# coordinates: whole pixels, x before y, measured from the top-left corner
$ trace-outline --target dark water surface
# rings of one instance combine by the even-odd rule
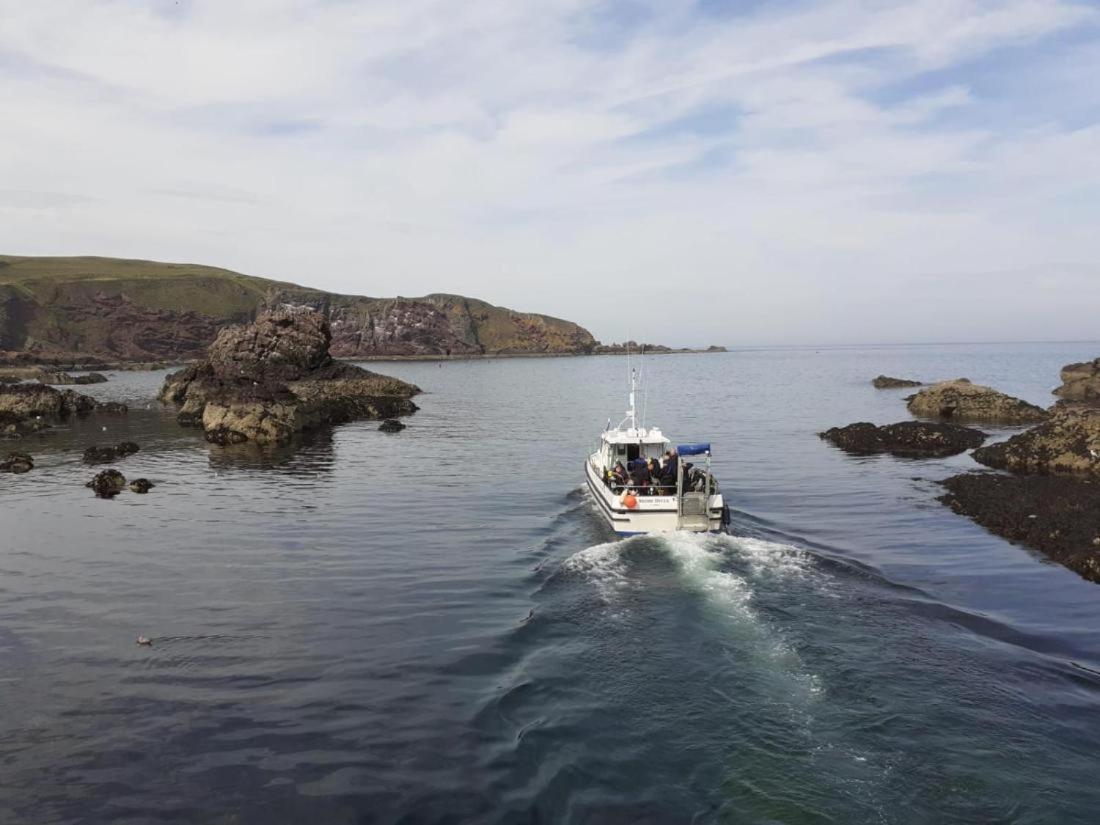
[[[0,477],[0,823],[708,823],[1093,823],[1100,815],[1100,587],[988,533],[935,502],[936,480],[975,465],[968,456],[928,461],[849,457],[817,439],[817,430],[861,420],[889,423],[907,418],[900,391],[874,391],[868,380],[880,372],[922,378],[968,377],[1046,405],[1060,365],[1100,354],[1098,344],[743,351],[723,355],[654,357],[646,363],[649,419],[677,440],[712,440],[725,490],[735,509],[734,536],[613,539],[580,492],[582,457],[607,419],[625,410],[625,358],[376,364],[426,389],[407,431],[388,437],[367,421],[316,434],[290,449],[269,452],[209,446],[150,401],[164,373],[117,373],[90,392],[132,404],[128,418],[91,418],[27,445],[38,461],[32,474]],[[151,494],[98,501],[82,485],[94,472],[78,462],[84,446],[138,440],[143,451],[114,465],[158,484]],[[156,639],[151,649],[133,644],[139,633]]]

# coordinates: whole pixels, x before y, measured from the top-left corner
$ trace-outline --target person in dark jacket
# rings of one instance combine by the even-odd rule
[[[674,449],[666,453],[667,461],[664,469],[664,473],[662,480],[669,485],[676,485],[679,460],[678,452]]]

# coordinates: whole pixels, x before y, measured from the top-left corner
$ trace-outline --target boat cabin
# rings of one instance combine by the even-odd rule
[[[647,428],[609,429],[602,433],[598,454],[599,469],[605,471],[613,468],[616,463],[621,462],[625,467],[630,462],[640,457],[660,459],[666,452],[672,449],[672,444],[657,427]]]

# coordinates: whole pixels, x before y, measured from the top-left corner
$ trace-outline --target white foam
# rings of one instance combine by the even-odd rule
[[[625,542],[620,541],[595,545],[575,553],[566,559],[562,566],[564,570],[583,575],[594,583],[603,597],[608,600],[629,584],[627,565],[620,554]]]

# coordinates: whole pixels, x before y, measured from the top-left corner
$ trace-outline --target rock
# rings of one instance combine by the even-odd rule
[[[108,463],[115,461],[118,457],[118,452],[116,447],[110,446],[93,446],[86,448],[82,456],[82,461],[87,464]]]
[[[393,433],[398,432],[406,428],[406,425],[395,419],[385,419],[378,429],[383,432]]]
[[[99,498],[110,498],[121,492],[126,487],[126,480],[123,474],[116,469],[108,469],[97,474],[86,486],[92,489]]]
[[[1040,422],[1048,417],[1048,412],[1037,406],[981,385],[972,384],[968,379],[957,379],[932,385],[907,398],[908,408],[914,415],[930,418],[944,418],[1007,424],[1024,424]]]
[[[139,478],[130,483],[129,488],[132,492],[140,494],[146,494],[149,490],[154,488],[156,486],[145,478]]]
[[[128,413],[128,407],[126,404],[119,402],[105,402],[99,405],[100,411],[112,415],[124,415]]]
[[[7,416],[14,419],[24,419],[39,416],[58,419],[74,415],[83,415],[95,409],[98,405],[94,399],[71,390],[60,391],[50,386],[35,384],[20,383],[0,386],[0,416]]]
[[[86,385],[106,382],[108,379],[100,373],[92,373],[74,376],[65,372],[53,371],[42,371],[36,377],[40,383],[51,385]]]
[[[867,422],[854,423],[842,428],[833,428],[819,434],[821,438],[829,441],[849,453],[860,455],[887,453],[901,457],[926,458],[954,455],[981,445],[987,436],[984,432],[954,424],[908,421],[880,427]]]
[[[1100,582],[1100,549],[1095,541],[1100,523],[1100,483],[1084,479],[1050,476],[1011,476],[986,472],[957,475],[942,482],[949,492],[938,499],[958,513],[970,517],[993,533],[1038,550],[1093,582]]]
[[[117,451],[119,456],[122,457],[130,455],[139,452],[140,448],[137,443],[130,441],[123,441],[117,445]]]
[[[125,441],[115,446],[90,446],[84,452],[82,458],[83,462],[88,464],[109,463],[118,459],[138,452],[140,448],[135,442]]]
[[[24,452],[10,452],[5,460],[0,462],[0,472],[7,472],[17,474],[25,473],[33,469],[34,465],[32,457],[28,454]]]
[[[1024,474],[1065,475],[1071,474],[1100,476],[1100,408],[1082,404],[1056,405],[1049,420],[1007,440],[984,447],[974,453],[975,460],[989,466]]]
[[[221,445],[248,441],[259,443],[286,443],[297,432],[356,419],[393,417],[417,410],[410,398],[420,391],[416,386],[330,358],[331,332],[323,314],[308,308],[286,307],[261,316],[251,325],[224,329],[210,348],[207,360],[168,376],[158,397],[165,402],[179,405],[178,421],[188,425],[201,423],[207,440]]]
[[[880,375],[872,380],[873,386],[878,389],[886,389],[912,387],[921,386],[922,382],[913,380],[890,377],[884,375]]]
[[[1070,364],[1062,368],[1061,373],[1062,385],[1054,390],[1054,394],[1067,401],[1089,402],[1100,403],[1100,357],[1090,362]]]

